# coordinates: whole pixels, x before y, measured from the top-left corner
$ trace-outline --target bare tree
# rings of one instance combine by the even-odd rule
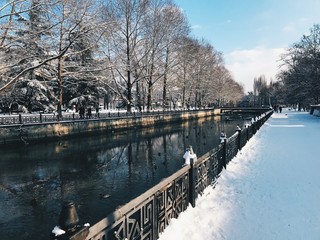
[[[221,103],[223,98],[226,99],[226,96],[231,93],[229,85],[235,83],[229,71],[225,68],[221,53],[217,51],[209,44],[203,40],[199,41],[191,38],[186,38],[183,40],[184,44],[180,49],[178,56],[179,60],[179,64],[176,69],[177,75],[177,81],[175,81],[176,85],[180,87],[181,91],[181,97],[182,105],[187,107],[191,106],[200,107],[211,104],[216,100]]]
[[[229,84],[231,77],[230,72],[223,66],[218,66],[218,67],[215,72],[215,93],[217,104],[220,107],[224,105],[227,101]]]
[[[190,103],[190,96],[187,95],[193,87],[193,79],[192,75],[193,63],[194,63],[193,58],[197,51],[197,41],[189,37],[182,37],[180,40],[180,46],[179,50],[176,55],[178,63],[175,67],[175,73],[174,78],[168,84],[168,89],[172,89],[175,86],[179,88],[181,93],[181,97],[182,107],[189,107]]]
[[[286,101],[292,104],[298,104],[300,109],[302,105],[308,105],[312,103],[320,103],[320,98],[319,94],[320,88],[320,71],[319,67],[320,51],[320,25],[316,23],[310,30],[310,35],[303,35],[300,41],[295,43],[288,49],[287,53],[282,56],[283,66],[284,66],[278,75],[278,78],[283,82],[286,93]]]
[[[164,29],[165,33],[164,45],[165,47],[164,52],[165,56],[164,65],[163,88],[162,93],[163,104],[166,104],[167,94],[167,82],[172,74],[174,68],[178,63],[177,53],[183,43],[181,39],[189,35],[190,29],[188,22],[185,16],[177,6],[173,5],[168,5],[163,11],[164,15],[164,19],[166,19],[166,24]]]
[[[148,0],[111,0],[106,3],[103,14],[104,14],[106,22],[111,23],[108,27],[108,36],[106,45],[108,46],[108,58],[110,62],[110,65],[115,86],[115,90],[126,104],[127,111],[130,112],[133,105],[133,98],[132,89],[136,82],[142,80],[137,78],[132,78],[135,71],[135,65],[137,61],[139,43],[144,39],[141,39],[142,33],[142,22],[147,11],[148,4]]]
[[[263,105],[265,103],[264,99],[266,96],[267,87],[268,85],[266,79],[264,75],[262,75],[257,78],[254,79],[254,83],[253,88],[254,92],[254,96],[257,96],[259,101],[259,105]]]
[[[152,106],[152,102],[153,86],[161,77],[162,58],[163,54],[162,52],[164,35],[165,34],[164,27],[163,29],[165,20],[163,17],[162,11],[165,6],[167,2],[166,0],[152,0],[149,4],[148,10],[144,18],[143,25],[143,39],[141,47],[141,52],[142,54],[141,61],[137,61],[137,65],[139,65],[139,70],[140,74],[143,78],[146,84],[147,92],[147,110],[149,111]]]

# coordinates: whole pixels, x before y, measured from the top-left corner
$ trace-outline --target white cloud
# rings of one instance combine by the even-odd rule
[[[285,48],[273,48],[269,49],[264,47],[257,47],[257,48],[245,50],[236,50],[232,52],[225,55],[226,62],[226,66],[233,75],[235,80],[241,84],[243,84],[246,92],[253,90],[253,86],[254,78],[264,74],[268,81],[272,78],[274,79],[279,70],[280,61],[280,55],[285,52]]]
[[[200,25],[196,25],[198,24],[194,25],[190,28],[195,29],[201,29],[203,27]]]
[[[229,24],[233,22],[232,21],[231,19],[228,19],[222,22],[220,22],[216,24],[212,23],[215,25],[220,26],[224,26]]]
[[[283,27],[283,31],[286,33],[295,33],[296,31],[296,30],[295,26],[291,25],[287,25]]]
[[[300,37],[302,31],[303,32],[305,31],[302,29],[309,29],[312,25],[313,23],[311,19],[306,17],[302,17],[300,18],[290,22],[283,26],[282,31],[286,34],[299,34]]]

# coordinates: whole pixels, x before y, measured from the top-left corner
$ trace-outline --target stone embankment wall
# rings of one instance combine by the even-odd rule
[[[39,142],[68,137],[71,136],[83,135],[93,133],[98,133],[111,132],[135,128],[139,128],[155,126],[173,123],[174,122],[181,122],[193,119],[201,118],[219,114],[220,110],[216,109],[214,110],[209,110],[189,112],[181,112],[178,114],[161,114],[149,116],[130,117],[95,119],[87,119],[68,121],[64,121],[44,123],[17,124],[11,125],[0,126],[0,145],[17,144],[25,144],[33,142]]]

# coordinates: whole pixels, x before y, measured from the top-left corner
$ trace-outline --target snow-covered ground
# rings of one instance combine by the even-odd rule
[[[203,195],[197,199],[195,208],[190,207],[176,219],[172,219],[170,224],[160,236],[159,240],[198,240],[202,239],[227,240],[307,240],[320,240],[320,118],[312,116],[307,112],[297,112],[284,109],[283,113],[275,113],[250,140],[237,156],[227,165],[227,169],[222,172],[215,187],[208,187]]]

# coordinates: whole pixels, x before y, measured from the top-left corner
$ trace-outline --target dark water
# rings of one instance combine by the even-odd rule
[[[71,200],[75,202],[81,225],[88,222],[92,225],[120,206],[136,197],[179,169],[184,162],[182,156],[187,146],[192,145],[196,155],[200,156],[218,145],[220,132],[224,129],[229,137],[234,133],[237,124],[243,125],[243,117],[238,116],[234,121],[221,121],[220,117],[204,119],[181,124],[143,129],[134,129],[124,132],[85,137],[55,142],[11,148],[0,148],[0,239],[4,240],[11,239],[48,239],[51,231],[58,223],[62,200]],[[101,195],[111,195],[107,198],[101,198]]]

